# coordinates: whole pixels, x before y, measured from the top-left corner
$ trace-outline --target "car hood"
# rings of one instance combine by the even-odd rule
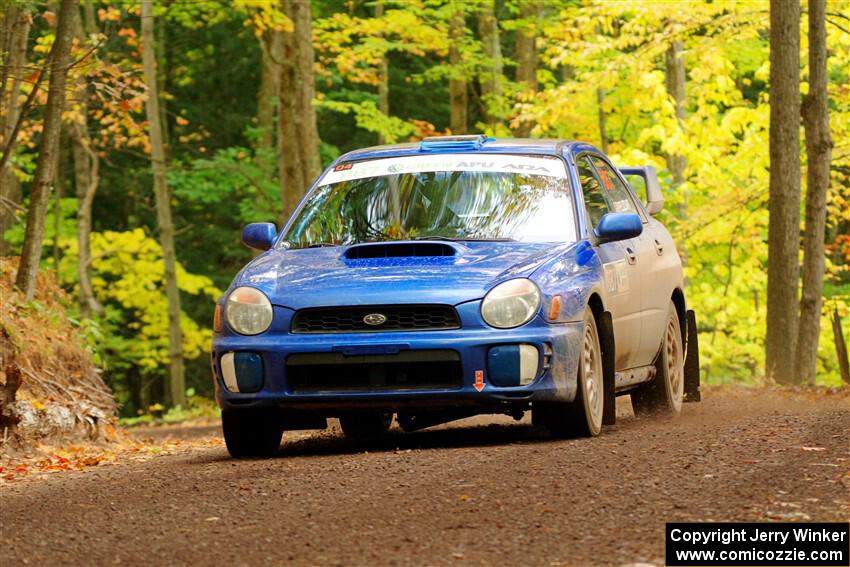
[[[265,292],[273,304],[294,309],[323,306],[362,305],[378,305],[416,303],[457,304],[482,298],[497,283],[508,278],[529,276],[542,264],[571,248],[574,244],[487,242],[452,243],[442,243],[454,251],[453,256],[414,256],[353,259],[348,257],[349,248],[343,246],[292,250],[281,249],[271,250],[256,258],[243,269],[234,281],[233,286],[253,286]]]

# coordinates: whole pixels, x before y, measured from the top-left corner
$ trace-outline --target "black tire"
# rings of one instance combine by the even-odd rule
[[[367,440],[379,438],[387,433],[392,423],[393,417],[393,413],[375,412],[345,415],[339,418],[340,424],[344,435],[348,438],[358,440]]]
[[[679,316],[675,305],[671,300],[669,307],[660,349],[656,361],[656,374],[653,380],[644,384],[631,394],[633,409],[636,416],[663,415],[675,417],[681,413],[684,390],[684,347]]]
[[[581,351],[577,374],[577,389],[575,399],[571,402],[551,403],[535,403],[532,409],[532,420],[534,424],[541,424],[547,427],[554,436],[559,438],[574,437],[596,437],[601,431],[604,412],[604,377],[601,347],[596,320],[591,310],[587,308],[584,315],[584,327],[581,344]]]
[[[228,451],[232,457],[238,458],[245,457],[263,457],[272,456],[278,453],[282,436],[282,424],[271,412],[255,410],[243,410],[241,411],[222,411],[222,426],[224,438]]]

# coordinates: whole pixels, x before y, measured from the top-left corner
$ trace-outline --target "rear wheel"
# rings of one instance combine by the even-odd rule
[[[661,415],[676,416],[681,413],[684,390],[684,352],[681,328],[678,313],[675,304],[671,301],[668,308],[668,314],[659,354],[656,360],[656,374],[653,380],[643,385],[631,395],[634,412],[637,416],[657,414]]]
[[[344,435],[348,438],[359,440],[365,440],[377,438],[385,434],[389,429],[392,423],[393,413],[375,412],[346,415],[339,418],[340,424]]]
[[[596,436],[601,432],[604,406],[604,377],[600,342],[595,318],[591,310],[587,307],[584,317],[584,328],[581,344],[580,357],[577,374],[577,389],[575,398],[572,402],[535,404],[533,411],[533,421],[544,425],[557,437],[584,436]]]
[[[275,455],[279,451],[282,434],[282,427],[280,421],[271,412],[255,410],[245,410],[241,411],[222,411],[222,428],[225,441],[229,454],[234,457],[259,457]]]

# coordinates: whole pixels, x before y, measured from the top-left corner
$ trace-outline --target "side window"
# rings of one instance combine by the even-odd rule
[[[590,220],[595,228],[602,216],[611,210],[606,199],[598,178],[587,157],[581,157],[576,162],[579,178],[582,188],[585,203]]]
[[[611,210],[614,212],[629,212],[639,214],[638,210],[630,196],[627,188],[617,175],[613,168],[604,161],[594,156],[588,156],[595,167],[600,182]]]

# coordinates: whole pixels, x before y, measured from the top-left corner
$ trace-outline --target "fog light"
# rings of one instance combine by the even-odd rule
[[[489,381],[494,385],[506,387],[519,386],[530,384],[538,374],[539,354],[537,347],[529,344],[520,344],[518,345],[506,345],[489,348],[488,356]]]
[[[263,383],[263,365],[261,356],[257,353],[247,352],[231,352],[223,354],[220,361],[223,380],[227,389],[232,392],[252,393],[261,390]]]

